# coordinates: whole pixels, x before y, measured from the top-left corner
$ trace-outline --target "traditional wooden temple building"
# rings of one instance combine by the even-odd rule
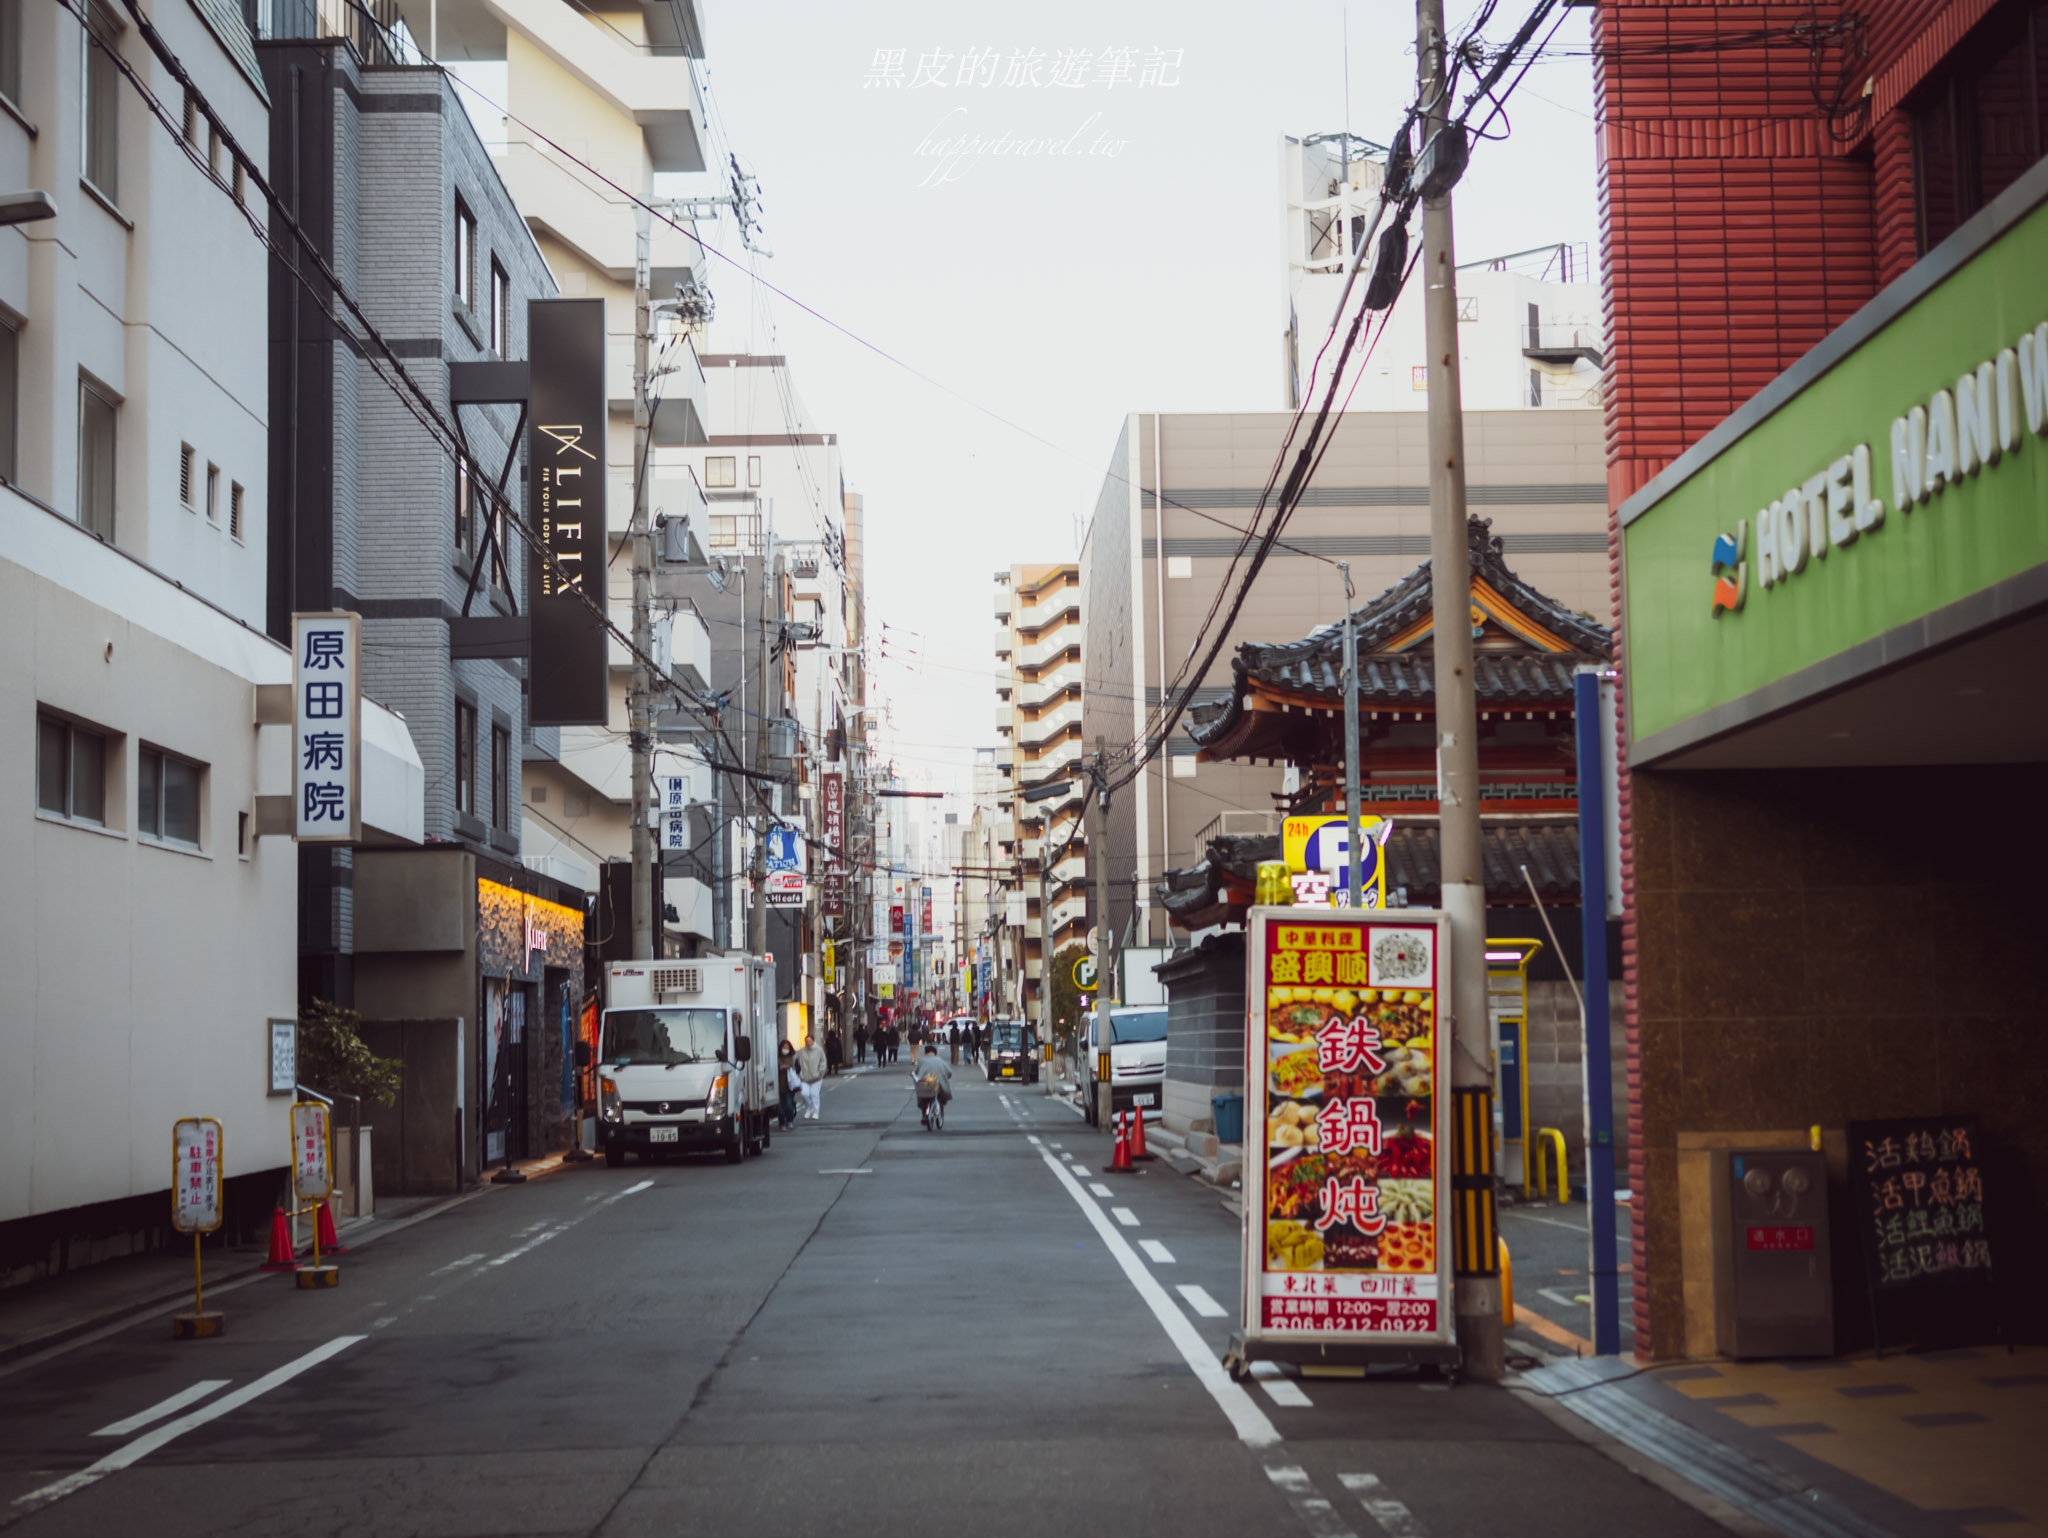
[[[1531,905],[1525,865],[1544,901],[1576,906],[1578,886],[1577,798],[1573,695],[1575,669],[1610,657],[1611,632],[1594,619],[1563,608],[1509,571],[1488,520],[1474,518],[1467,527],[1488,905]],[[1427,562],[1353,613],[1358,643],[1361,811],[1396,823],[1386,849],[1389,899],[1410,906],[1433,906],[1438,896],[1432,574]],[[1343,813],[1342,624],[1330,624],[1295,642],[1240,644],[1233,659],[1230,697],[1194,708],[1189,729],[1203,760],[1259,760],[1293,767],[1295,790],[1275,800],[1279,814]],[[1192,932],[1243,920],[1259,861],[1279,858],[1279,837],[1238,835],[1212,839],[1196,867],[1168,872],[1159,895],[1175,925]]]

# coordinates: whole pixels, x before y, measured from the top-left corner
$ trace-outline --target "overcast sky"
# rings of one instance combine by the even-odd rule
[[[733,149],[762,186],[766,278],[861,342],[755,285],[743,267],[711,264],[720,313],[712,345],[786,352],[814,429],[841,433],[850,488],[866,495],[870,654],[900,769],[964,791],[971,747],[994,744],[992,573],[1010,563],[1072,559],[1126,412],[1281,409],[1285,277],[1279,181],[1279,139],[1344,128],[1347,15],[1351,131],[1384,142],[1413,91],[1413,9],[1369,0],[1263,7],[1190,0],[968,6],[910,1],[707,3],[713,150]],[[1460,260],[1597,235],[1594,140],[1583,12],[1575,10],[1511,104],[1512,135],[1480,147],[1456,197]],[[1527,9],[1508,0],[1484,36],[1504,43]],[[1006,147],[1001,153],[944,154],[971,136]],[[1079,89],[1053,83],[1057,74],[1089,54]],[[1476,8],[1450,0],[1454,36]],[[992,52],[993,74],[960,75]]]

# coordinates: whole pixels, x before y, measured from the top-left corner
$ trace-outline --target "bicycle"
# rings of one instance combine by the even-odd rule
[[[944,1100],[936,1092],[928,1098],[920,1098],[923,1125],[927,1131],[936,1132],[943,1129],[944,1115]]]

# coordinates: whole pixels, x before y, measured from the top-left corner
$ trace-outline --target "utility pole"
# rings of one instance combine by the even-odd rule
[[[761,579],[759,613],[761,629],[757,649],[759,685],[758,689],[754,770],[763,772],[770,756],[771,693],[769,685],[772,634],[780,628],[780,560],[772,557],[773,531],[764,529],[758,565]],[[766,822],[765,818],[753,835],[750,868],[753,883],[749,927],[749,954],[759,956],[767,953]],[[769,607],[772,580],[777,603],[772,625]]]
[[[1358,746],[1358,679],[1355,626],[1352,609],[1353,589],[1348,562],[1338,562],[1344,580],[1345,608],[1342,627],[1345,752],[1345,783],[1348,865],[1347,895],[1354,909],[1362,905],[1360,785]]]
[[[650,263],[651,215],[643,203],[636,207],[634,382],[634,484],[631,524],[632,636],[634,651],[628,697],[630,771],[631,776],[632,954],[635,960],[654,960],[653,866],[654,838],[651,823],[652,682],[646,660],[652,653],[652,553],[645,482],[650,446],[651,413],[649,403],[650,333],[652,324]]]
[[[1464,1372],[1481,1381],[1499,1381],[1505,1373],[1491,1147],[1493,1059],[1485,973],[1485,901],[1470,607],[1470,578],[1452,209],[1448,185],[1437,198],[1424,198],[1423,271],[1425,284],[1434,664],[1438,765],[1442,903],[1450,929],[1449,1021],[1452,1039],[1452,1085],[1458,1114],[1482,1129],[1476,1154],[1482,1168],[1453,1168],[1454,1185],[1478,1197],[1476,1213],[1459,1201],[1454,1309]],[[1426,167],[1442,164],[1453,133],[1446,83],[1446,51],[1442,0],[1418,0],[1419,99],[1425,106],[1416,176],[1426,184]]]
[[[1090,1047],[1096,1054],[1098,1071],[1096,1100],[1087,1108],[1090,1125],[1098,1125],[1113,1105],[1107,1061],[1110,1048],[1110,1005],[1112,969],[1112,935],[1108,904],[1107,816],[1111,805],[1106,770],[1107,755],[1106,738],[1098,734],[1096,756],[1091,771],[1090,802],[1091,816],[1089,861],[1094,889],[1097,940],[1095,1021]]]

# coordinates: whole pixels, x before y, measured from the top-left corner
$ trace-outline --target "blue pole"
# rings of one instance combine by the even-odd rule
[[[1587,1196],[1589,1207],[1589,1264],[1595,1353],[1599,1355],[1620,1354],[1618,1247],[1616,1229],[1613,1118],[1607,946],[1607,889],[1605,788],[1600,670],[1584,666],[1574,676],[1583,933],[1581,966],[1584,994],[1582,1047],[1587,1141]]]

